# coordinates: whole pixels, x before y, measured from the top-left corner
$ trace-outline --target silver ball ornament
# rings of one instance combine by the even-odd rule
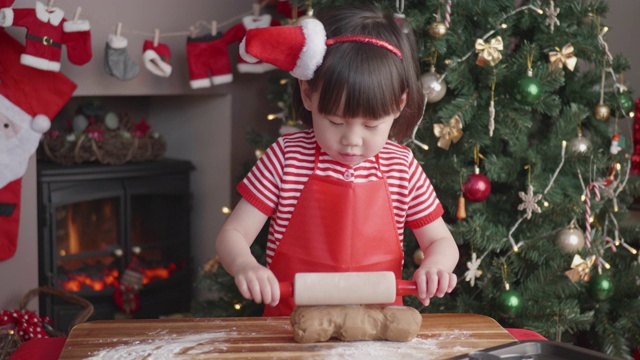
[[[560,248],[566,252],[571,253],[576,253],[583,249],[585,242],[584,236],[582,230],[581,230],[572,224],[565,229],[561,230],[558,234],[556,238],[556,243]]]
[[[580,155],[584,154],[590,149],[591,145],[590,141],[585,137],[581,136],[579,136],[575,138],[570,140],[568,146],[569,144],[569,149],[572,154],[576,155]]]
[[[421,76],[421,80],[424,94],[428,103],[433,103],[437,102],[442,99],[445,95],[447,90],[447,86],[444,81],[440,79],[440,75],[436,73],[433,68],[428,72]]]

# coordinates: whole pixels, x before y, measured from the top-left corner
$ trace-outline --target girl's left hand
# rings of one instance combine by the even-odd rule
[[[449,293],[455,288],[457,281],[457,276],[453,273],[442,269],[424,266],[420,266],[415,272],[413,276],[413,280],[416,281],[418,290],[418,298],[425,306],[429,306],[430,300],[433,296],[442,297],[447,293]]]

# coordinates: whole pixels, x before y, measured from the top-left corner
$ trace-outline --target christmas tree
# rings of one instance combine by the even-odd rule
[[[533,329],[551,340],[577,344],[626,359],[640,343],[640,273],[637,228],[625,220],[639,187],[632,140],[622,136],[633,115],[634,101],[622,78],[630,66],[626,57],[610,53],[607,43],[607,2],[595,0],[576,1],[444,0],[378,2],[381,7],[394,12],[399,23],[415,31],[423,73],[422,82],[428,100],[422,121],[411,139],[405,140],[425,169],[446,211],[445,218],[460,247],[461,257],[456,273],[460,279],[455,292],[424,307],[416,298],[405,297],[405,303],[424,312],[459,312],[485,314],[499,321],[503,326]],[[199,306],[195,314],[215,316],[260,315],[260,308],[243,300],[224,270],[204,271],[200,283],[216,288],[218,299]],[[405,279],[410,279],[422,254],[408,229],[405,238]],[[306,9],[308,16],[327,7],[371,1],[291,1],[291,6]],[[295,115],[289,111],[287,91],[273,90],[281,102],[283,127],[296,126]],[[264,241],[255,241],[255,255],[263,257]],[[254,133],[251,142],[261,147],[266,140]]]

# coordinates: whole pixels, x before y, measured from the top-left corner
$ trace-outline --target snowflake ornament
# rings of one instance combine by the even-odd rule
[[[473,288],[475,284],[475,279],[480,277],[482,275],[482,271],[478,269],[483,258],[478,259],[477,254],[473,251],[471,261],[466,262],[468,269],[465,273],[465,281],[468,281]]]
[[[533,195],[534,190],[532,185],[529,185],[526,195],[523,191],[518,193],[519,197],[523,200],[522,204],[518,205],[517,209],[521,211],[523,210],[527,211],[525,217],[530,220],[533,212],[541,213],[541,208],[536,203],[541,200],[542,194]]]
[[[549,25],[550,27],[550,32],[553,33],[555,25],[560,25],[560,23],[557,17],[557,16],[560,11],[560,9],[556,9],[554,1],[552,0],[550,3],[549,7],[544,9],[544,11],[547,17],[545,23],[545,25]]]

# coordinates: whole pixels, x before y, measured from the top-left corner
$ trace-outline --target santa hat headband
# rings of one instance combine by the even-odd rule
[[[246,61],[251,63],[262,61],[288,71],[295,77],[302,80],[310,80],[313,76],[315,71],[322,63],[327,47],[338,43],[355,42],[377,46],[386,49],[402,60],[402,53],[393,45],[379,38],[362,35],[346,35],[327,39],[325,29],[321,22],[316,19],[311,18],[303,20],[299,26],[281,26],[252,29],[248,30],[240,46],[240,55]]]

